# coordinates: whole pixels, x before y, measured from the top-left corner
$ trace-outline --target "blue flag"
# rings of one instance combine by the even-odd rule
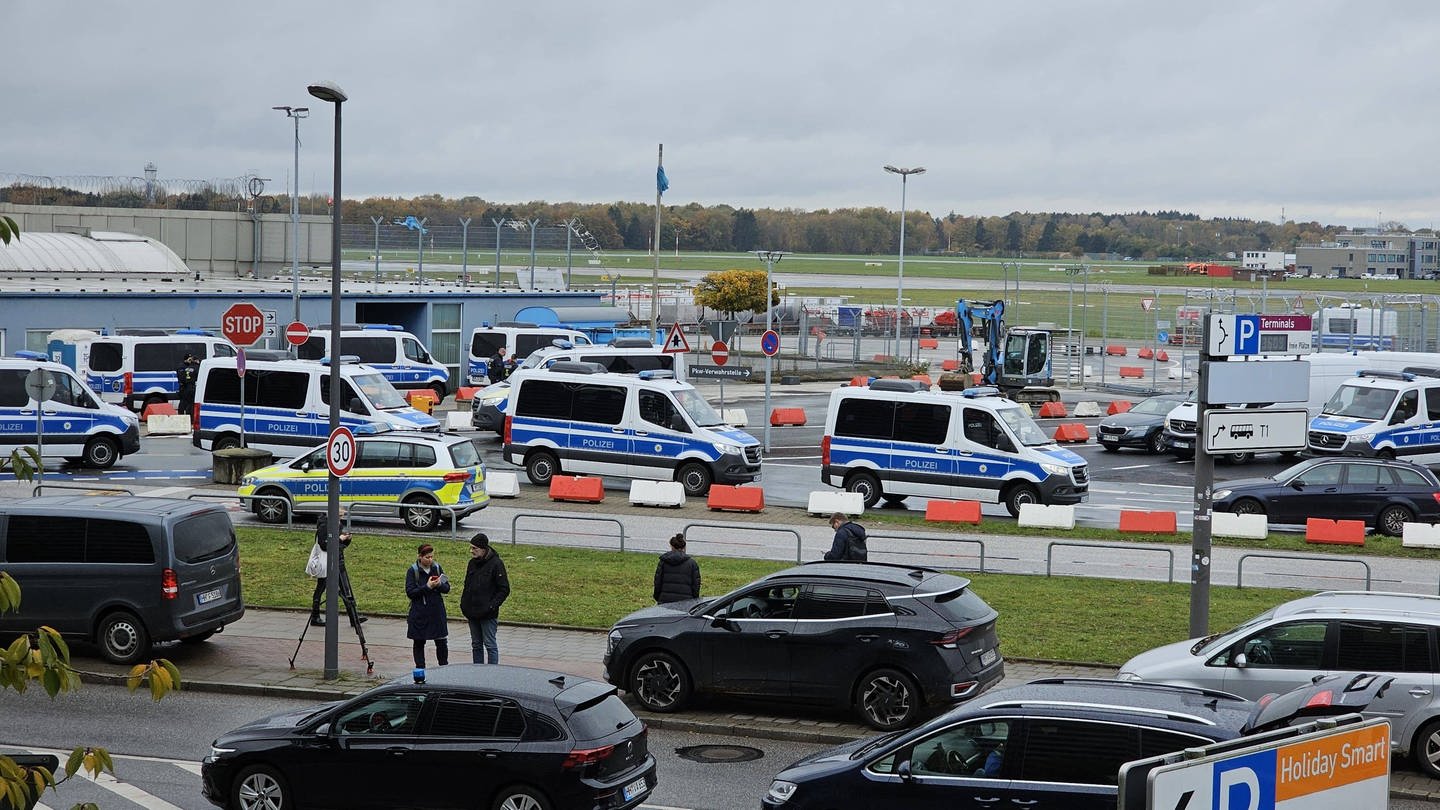
[[[657,167],[656,179],[658,192],[662,194],[667,191],[670,185],[663,166]]]

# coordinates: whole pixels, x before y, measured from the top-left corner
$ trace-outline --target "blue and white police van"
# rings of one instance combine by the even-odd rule
[[[1031,418],[1022,405],[1002,397],[995,387],[978,387],[959,392],[930,392],[921,383],[909,380],[876,380],[867,387],[841,387],[832,393],[827,409],[822,449],[821,480],[828,485],[863,494],[867,509],[882,500],[897,504],[910,496],[1002,503],[1017,517],[1023,503],[1076,504],[1088,499],[1089,471],[1084,458],[1057,445]]]
[[[1366,370],[1343,382],[1309,424],[1307,450],[1312,457],[1337,455],[1396,458],[1431,466],[1440,465],[1440,368],[1409,367],[1402,371]]]
[[[140,412],[147,405],[178,399],[177,370],[187,355],[193,355],[200,361],[213,357],[233,357],[237,351],[226,339],[204,329],[182,329],[171,333],[160,330],[135,330],[144,333],[107,335],[84,329],[67,329],[54,331],[48,337],[47,347],[50,360],[69,366],[106,402],[120,404]]]
[[[293,458],[329,439],[330,391],[330,362],[278,359],[284,352],[251,351],[247,353],[245,376],[238,375],[236,358],[216,358],[202,362],[192,415],[192,445],[210,451],[239,447],[243,445],[269,451],[278,458]],[[439,431],[440,425],[433,417],[411,407],[379,371],[348,357],[341,360],[341,424],[359,436],[394,430]]]
[[[139,417],[124,408],[102,401],[69,367],[47,360],[43,353],[24,351],[14,357],[0,358],[0,457],[8,458],[12,451],[25,447],[40,448],[42,460],[61,458],[72,463],[102,469],[110,468],[123,456],[139,452]],[[43,403],[38,403],[26,390],[26,378],[35,368],[49,371],[55,385],[54,393]]]
[[[761,475],[761,445],[752,435],[728,425],[692,385],[672,378],[671,372],[648,371],[635,375],[609,373],[600,363],[566,362],[513,374],[504,430],[504,459],[524,468],[531,483],[546,487],[554,475],[584,473],[644,480],[680,481],[688,497],[705,495],[712,483],[737,484],[758,481]]]
[[[384,324],[343,325],[340,337],[342,357],[356,357],[362,363],[378,371],[398,390],[431,389],[441,402],[453,389],[448,368],[434,360],[427,348],[413,335],[398,325]],[[296,357],[306,360],[319,360],[329,355],[330,326],[321,324],[299,348]]]
[[[553,346],[558,339],[575,346],[592,344],[591,339],[580,331],[561,326],[541,326],[527,322],[503,322],[492,326],[486,323],[472,331],[468,352],[467,380],[470,385],[485,385],[489,383],[489,362],[499,349],[504,349],[506,359],[518,365],[528,358],[535,350]]]

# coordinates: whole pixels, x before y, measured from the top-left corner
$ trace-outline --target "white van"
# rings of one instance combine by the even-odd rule
[[[47,360],[43,353],[24,351],[14,357],[0,358],[0,458],[8,458],[14,450],[24,447],[37,447],[45,459],[61,459],[99,469],[111,468],[120,457],[139,452],[139,418],[125,408],[101,401],[69,367]],[[26,378],[35,368],[49,371],[55,383],[55,392],[43,403],[37,403],[25,389]],[[37,434],[37,415],[41,420]]]
[[[448,369],[434,360],[426,347],[413,335],[398,325],[380,324],[342,325],[340,356],[357,357],[360,362],[377,370],[398,390],[431,389],[441,401],[453,390]],[[297,358],[304,360],[321,360],[329,355],[330,327],[322,324],[298,347]]]
[[[735,484],[758,481],[761,474],[761,445],[753,436],[724,424],[719,415],[690,384],[672,378],[669,372],[649,371],[634,375],[615,374],[594,363],[560,362],[549,368],[519,372],[511,378],[513,386],[505,421],[503,450],[506,461],[523,466],[532,484],[546,486],[557,473],[589,473],[635,479],[679,481],[688,496],[704,496],[712,483]]]
[[[558,326],[541,327],[531,323],[507,322],[492,326],[486,324],[472,331],[468,354],[467,380],[471,386],[485,385],[489,383],[489,361],[499,348],[505,348],[506,358],[518,364],[537,349],[552,346],[556,340],[565,340],[576,346],[592,344],[591,339],[581,332]]]
[[[1435,429],[1440,420],[1440,369],[1412,367],[1402,371],[1365,370],[1344,382],[1309,424],[1308,451],[1312,456],[1336,455],[1396,458],[1431,466],[1440,464],[1440,434]]]
[[[139,412],[147,405],[178,399],[179,386],[176,372],[187,354],[192,354],[200,360],[216,357],[233,357],[237,351],[228,341],[206,330],[184,329],[168,334],[134,334],[104,335],[88,330],[67,329],[54,331],[48,337],[49,360],[69,366],[106,402],[120,404]]]
[[[995,387],[978,387],[959,392],[930,392],[921,383],[909,380],[877,380],[867,387],[841,387],[831,393],[821,446],[823,483],[862,494],[867,509],[882,500],[897,504],[912,496],[1004,503],[1015,517],[1025,503],[1074,504],[1088,500],[1089,471],[1084,458],[1057,445],[1030,417],[1022,405],[1002,397]]]
[[[234,357],[205,360],[201,366],[192,416],[192,445],[211,452],[242,445],[242,413],[244,446],[267,450],[280,459],[298,456],[329,438],[330,364],[313,361],[281,359],[247,359],[245,377],[238,376]],[[344,357],[340,366],[343,392],[341,424],[358,435],[393,430],[440,430],[437,420],[411,407],[379,371]]]
[[[529,354],[515,371],[521,371],[549,367],[560,361],[576,361],[601,364],[609,373],[638,374],[645,371],[670,371],[676,379],[686,379],[686,364],[683,353],[667,353],[644,338],[620,338],[608,344],[592,344],[575,346],[566,340],[557,340],[553,346],[537,349]],[[510,380],[501,380],[482,389],[472,402],[472,426],[479,430],[493,430],[498,433],[503,430],[503,418],[511,387]]]

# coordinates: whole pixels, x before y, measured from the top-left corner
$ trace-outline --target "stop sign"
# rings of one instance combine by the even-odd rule
[[[233,344],[240,347],[248,347],[258,341],[264,332],[264,314],[254,305],[246,301],[231,305],[223,314],[221,320],[222,335]]]
[[[723,341],[717,341],[712,344],[712,359],[715,364],[719,366],[724,366],[728,360],[729,354],[728,345]]]

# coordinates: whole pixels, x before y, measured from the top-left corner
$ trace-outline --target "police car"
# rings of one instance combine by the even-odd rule
[[[21,350],[14,357],[0,358],[0,458],[8,458],[12,451],[26,447],[38,448],[44,459],[62,458],[70,462],[100,469],[111,468],[121,456],[139,452],[139,418],[127,409],[102,401],[69,367],[46,360],[43,353]],[[27,377],[36,369],[48,371],[55,389],[39,409],[26,387]]]
[[[1308,434],[1308,453],[1315,456],[1340,455],[1404,459],[1419,464],[1433,466],[1440,463],[1440,377],[1440,368],[1408,367],[1403,371],[1365,370],[1344,382],[1310,423]]]
[[[420,432],[391,432],[372,436],[356,436],[357,450],[355,466],[343,481],[340,500],[344,504],[393,508],[412,531],[430,531],[448,526],[452,513],[456,521],[489,505],[489,497],[485,487],[485,467],[475,446],[465,437],[453,434]],[[242,478],[238,493],[262,522],[283,524],[295,510],[319,512],[328,500],[329,473],[323,445],[293,461],[264,468]],[[370,510],[356,509],[353,514],[368,514]]]

